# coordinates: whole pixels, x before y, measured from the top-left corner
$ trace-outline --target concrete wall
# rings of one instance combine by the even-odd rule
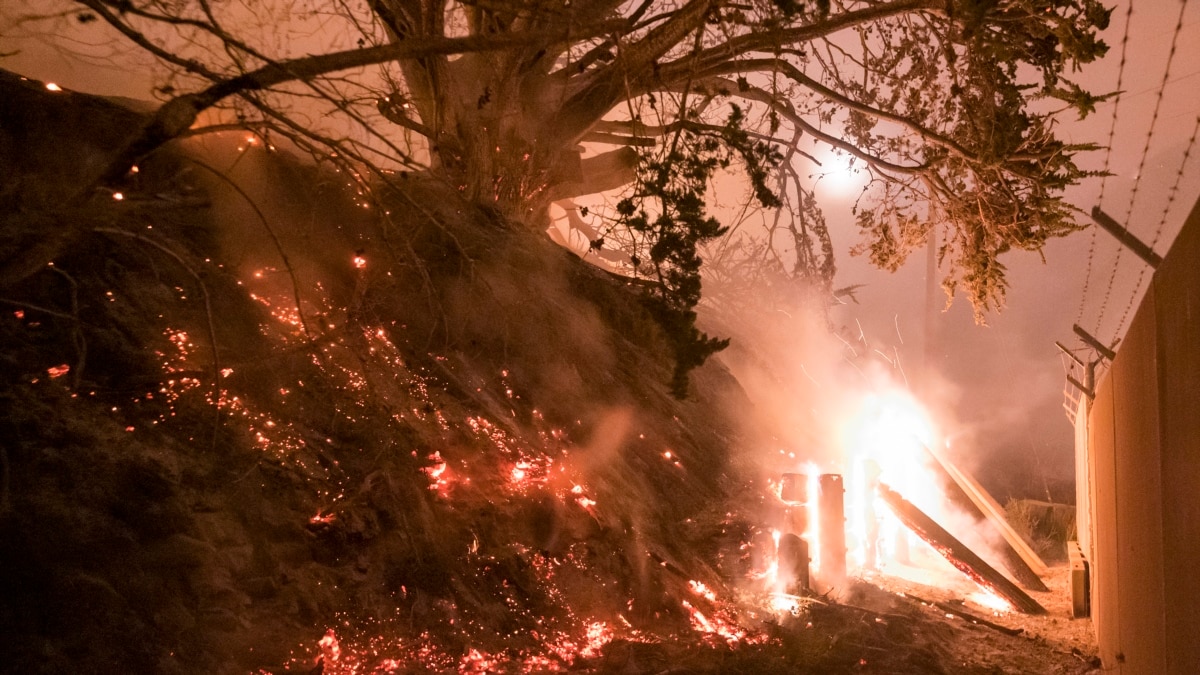
[[[1119,347],[1116,359],[1098,385],[1086,416],[1088,428],[1079,438],[1081,496],[1087,494],[1090,521],[1085,550],[1092,563],[1092,613],[1106,672],[1143,675],[1193,675],[1200,672],[1200,431],[1200,207],[1198,203],[1154,279]]]

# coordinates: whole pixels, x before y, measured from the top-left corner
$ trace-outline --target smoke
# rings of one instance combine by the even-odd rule
[[[867,533],[878,529],[858,520],[885,518],[886,507],[873,502],[871,478],[874,474],[948,530],[984,559],[998,562],[1001,538],[956,504],[942,488],[947,477],[937,467],[934,450],[971,474],[976,463],[960,459],[974,456],[976,433],[956,420],[954,403],[963,396],[959,387],[928,366],[904,368],[898,317],[895,334],[882,337],[870,334],[858,321],[840,322],[847,314],[822,306],[826,298],[786,296],[764,289],[734,310],[710,311],[702,316],[707,330],[732,337],[731,347],[719,356],[739,381],[753,405],[743,421],[744,454],[760,471],[765,483],[779,481],[783,473],[837,473],[845,475],[847,531],[851,568],[864,561]],[[956,579],[961,574],[910,535],[900,535],[901,525],[893,521],[879,529],[883,569],[901,572],[910,567],[887,555],[899,535],[926,553],[913,559],[924,569],[924,584],[938,575]],[[953,437],[953,454],[946,451],[948,435]],[[773,517],[763,513],[764,523]]]

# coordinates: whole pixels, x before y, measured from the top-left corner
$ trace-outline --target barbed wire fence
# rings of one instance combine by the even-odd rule
[[[1114,294],[1118,277],[1122,276],[1125,245],[1117,240],[1111,266],[1101,272],[1097,263],[1100,233],[1093,226],[1086,255],[1084,279],[1074,326],[1077,339],[1073,348],[1057,342],[1065,375],[1064,392],[1064,408],[1069,420],[1074,423],[1081,395],[1094,396],[1095,383],[1111,359],[1132,311],[1143,293],[1147,268],[1153,269],[1141,252],[1137,276],[1114,329],[1109,333],[1103,332],[1110,305],[1116,306],[1120,302]],[[1124,228],[1122,235],[1141,243],[1133,233],[1135,214],[1147,213],[1147,208],[1136,211],[1143,178],[1156,136],[1164,100],[1169,84],[1186,76],[1171,78],[1185,21],[1188,0],[1180,0],[1178,15],[1172,34],[1168,55],[1156,87],[1144,89],[1138,93],[1153,93],[1155,98],[1153,110],[1141,144],[1141,152],[1122,220],[1116,227]],[[1117,129],[1125,93],[1123,89],[1130,52],[1131,28],[1134,22],[1133,1],[1129,0],[1125,13],[1115,91],[1098,194],[1092,216],[1098,223],[1104,218],[1111,221],[1104,212],[1109,179],[1113,173],[1113,149],[1118,140]],[[1200,133],[1200,114],[1198,114],[1166,195],[1165,203],[1148,245],[1141,245],[1151,252],[1160,243],[1172,216],[1181,186],[1188,171],[1197,137]],[[1098,279],[1108,277],[1094,319],[1085,322],[1088,307],[1094,305]]]

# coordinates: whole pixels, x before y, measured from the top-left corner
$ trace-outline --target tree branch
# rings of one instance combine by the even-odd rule
[[[661,82],[670,84],[686,78],[690,69],[705,70],[740,56],[755,53],[774,53],[783,46],[802,44],[819,38],[826,37],[846,29],[918,11],[945,13],[946,0],[897,0],[881,3],[862,9],[835,14],[822,21],[795,27],[770,31],[754,31],[733,37],[725,42],[705,49],[700,55],[697,63],[693,64],[689,55],[659,66],[658,73]]]
[[[636,76],[676,45],[690,32],[701,26],[710,9],[710,0],[692,0],[663,23],[651,30],[634,44],[620,48],[615,59],[606,66],[592,71],[584,76],[577,89],[562,106],[557,136],[572,140],[576,139],[621,100],[628,89],[628,79]]]
[[[186,131],[202,111],[231,95],[265,89],[288,82],[307,79],[347,69],[424,56],[488,51],[540,42],[548,43],[596,35],[612,27],[615,22],[604,22],[593,26],[581,27],[569,26],[559,30],[530,33],[467,36],[455,38],[435,37],[420,37],[380,46],[321,54],[268,64],[256,70],[228,79],[221,79],[207,89],[175,98],[161,106],[149,123],[119,154],[99,178],[100,183],[115,181],[121,178],[140,157]],[[98,0],[81,0],[91,5],[99,5]]]
[[[695,88],[703,88],[710,93],[738,97],[767,104],[786,117],[794,126],[831,146],[846,152],[879,169],[898,174],[914,174],[924,172],[930,167],[926,164],[909,166],[897,164],[870,154],[842,139],[821,130],[788,107],[783,106],[776,95],[756,87],[747,87],[723,78],[708,78],[695,84]]]
[[[964,159],[975,162],[980,161],[978,156],[951,139],[918,123],[906,116],[875,108],[836,91],[809,77],[788,61],[781,59],[752,59],[754,60],[731,61],[703,72],[707,75],[723,75],[750,72],[780,72],[796,83],[847,109],[900,125],[931,143],[948,150]]]

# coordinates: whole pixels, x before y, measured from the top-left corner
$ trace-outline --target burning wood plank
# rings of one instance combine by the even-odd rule
[[[1037,602],[958,540],[926,514],[881,482],[877,488],[877,493],[904,525],[936,550],[950,563],[982,587],[992,591],[1022,612],[1029,614],[1045,614],[1046,610]]]
[[[941,476],[946,495],[957,505],[973,516],[988,529],[999,535],[1003,542],[997,551],[1000,557],[1000,562],[1019,584],[1030,590],[1045,592],[1049,590],[1040,578],[1038,573],[1045,573],[1046,567],[1012,529],[998,512],[984,509],[984,489],[958,468],[928,447],[923,446],[933,460],[929,465]],[[1024,553],[1015,547],[1014,538],[1029,552]],[[1032,559],[1040,566],[1040,572],[1035,570]]]
[[[818,514],[819,564],[817,576],[824,584],[835,587],[843,586],[846,579],[846,540],[845,533],[846,521],[844,513],[844,488],[841,474],[821,474],[818,479]]]

